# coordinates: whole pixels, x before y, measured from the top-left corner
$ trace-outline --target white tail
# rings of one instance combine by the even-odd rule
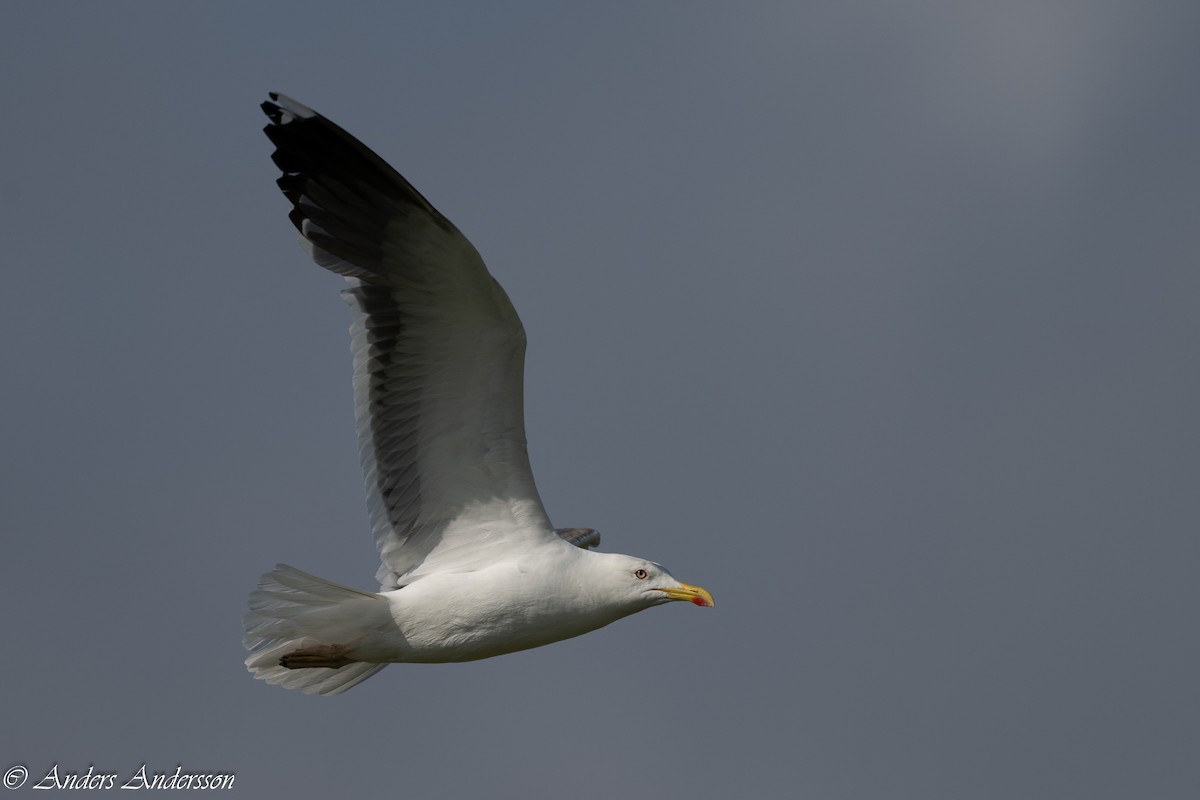
[[[280,657],[304,647],[353,643],[388,610],[386,599],[375,593],[364,592],[327,581],[284,564],[278,564],[274,570],[263,575],[249,599],[250,611],[244,618],[244,644],[251,652],[245,663],[257,679],[314,694],[329,695],[344,692],[381,670],[387,664],[355,662],[336,669],[324,667],[288,669],[280,665]]]

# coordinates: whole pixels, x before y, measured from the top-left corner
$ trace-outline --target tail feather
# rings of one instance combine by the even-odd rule
[[[250,611],[245,617],[245,634],[243,642],[251,654],[244,663],[257,679],[312,694],[328,695],[344,692],[381,670],[386,663],[355,662],[336,669],[323,667],[288,669],[280,665],[280,657],[294,650],[311,646],[353,642],[364,634],[364,625],[387,610],[375,604],[387,602],[381,595],[357,590],[327,581],[280,563],[272,572],[264,574],[249,599]]]

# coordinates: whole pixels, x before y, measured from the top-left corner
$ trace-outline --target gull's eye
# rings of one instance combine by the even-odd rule
[[[634,576],[640,580],[647,578],[648,574],[647,569],[639,568],[634,571]]]

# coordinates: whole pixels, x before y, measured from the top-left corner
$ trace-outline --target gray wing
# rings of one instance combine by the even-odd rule
[[[354,312],[352,338],[357,429],[372,528],[383,562],[377,578],[387,590],[434,572],[474,570],[516,551],[557,539],[537,493],[528,460],[523,419],[524,329],[511,303],[470,242],[396,171],[345,131],[299,103],[274,93],[262,107],[271,121],[264,131],[277,148],[271,157],[284,174],[277,182],[294,207],[289,215],[315,262],[351,281],[343,293]]]
[[[587,549],[599,546],[601,539],[600,534],[597,530],[589,528],[560,528],[556,530],[557,535],[565,541],[580,548]]]

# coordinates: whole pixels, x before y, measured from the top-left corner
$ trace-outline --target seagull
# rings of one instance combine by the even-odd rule
[[[662,565],[640,558],[597,551],[600,535],[591,528],[554,528],[540,500],[528,460],[523,413],[524,328],[510,300],[465,236],[384,160],[334,123],[286,96],[271,92],[261,107],[271,122],[263,129],[276,148],[271,158],[283,174],[276,182],[292,206],[289,217],[313,261],[348,280],[342,294],[352,310],[355,416],[371,526],[381,558],[377,592],[347,588],[281,563],[260,578],[244,621],[247,668],[256,678],[311,694],[332,695],[348,690],[391,663],[443,663],[472,661],[533,648],[581,635],[648,608],[676,600],[712,608],[711,592],[676,580]]]

